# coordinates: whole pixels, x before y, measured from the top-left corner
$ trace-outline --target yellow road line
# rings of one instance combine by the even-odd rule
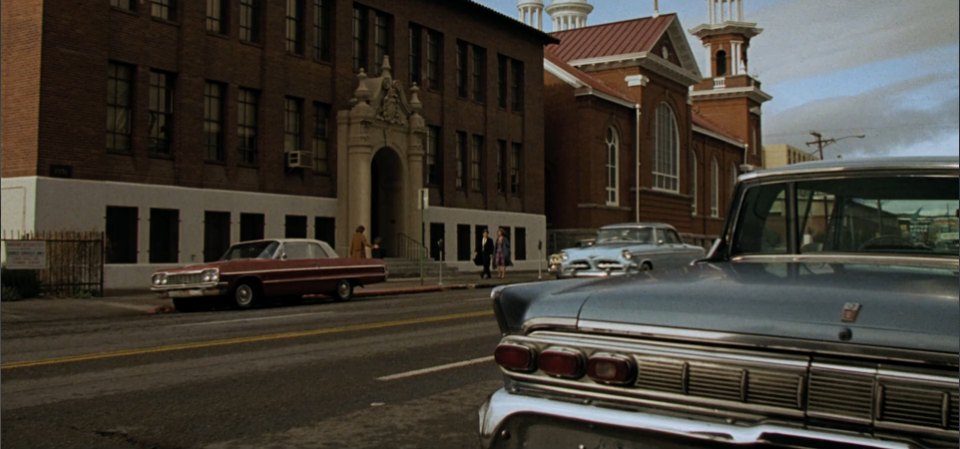
[[[308,337],[358,331],[362,331],[455,320],[461,319],[482,317],[492,315],[491,311],[479,311],[391,321],[350,325],[319,329],[223,339],[175,344],[144,348],[110,351],[75,355],[29,361],[12,362],[0,364],[0,370],[5,370],[106,359],[205,348]]]

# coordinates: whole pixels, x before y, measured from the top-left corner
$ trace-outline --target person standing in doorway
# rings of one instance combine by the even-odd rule
[[[375,259],[382,259],[384,256],[383,251],[382,242],[380,237],[374,237],[371,253],[371,257]]]
[[[509,239],[505,234],[505,229],[501,227],[498,229],[498,233],[494,247],[494,259],[498,272],[498,278],[502,279],[505,278],[506,267],[513,265],[510,256],[510,243]]]
[[[356,228],[356,232],[353,236],[350,246],[350,257],[364,259],[366,258],[366,248],[371,247],[364,234],[365,228],[362,224]]]
[[[481,279],[486,278],[492,278],[490,267],[494,252],[493,238],[490,238],[488,230],[484,229],[482,234],[482,238],[476,251],[475,258],[478,264],[482,266]]]

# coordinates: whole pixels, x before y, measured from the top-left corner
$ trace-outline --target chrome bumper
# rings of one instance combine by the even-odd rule
[[[755,444],[770,447],[812,448],[839,447],[846,449],[907,449],[915,447],[909,444],[852,435],[766,424],[742,426],[640,412],[597,407],[508,393],[503,388],[491,395],[479,410],[480,439],[483,448],[588,447],[657,448],[741,447]]]
[[[152,287],[151,290],[163,296],[173,298],[199,297],[210,296],[220,296],[226,294],[227,290],[227,284],[222,282],[220,283],[213,283],[184,285],[170,286]]]

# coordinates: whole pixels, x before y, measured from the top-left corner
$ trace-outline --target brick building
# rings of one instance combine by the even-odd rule
[[[7,0],[2,9],[2,146],[3,230],[103,230],[108,238],[106,280],[107,288],[144,287],[151,271],[161,265],[197,262],[216,258],[230,242],[265,237],[316,237],[333,242],[342,254],[354,227],[365,224],[369,237],[381,236],[388,253],[421,238],[421,215],[432,252],[445,240],[446,260],[469,266],[474,242],[484,227],[507,226],[512,235],[517,266],[537,267],[535,244],[545,238],[543,107],[543,46],[555,39],[469,0],[361,0],[213,0],[204,2],[168,0]],[[429,209],[417,211],[421,188],[429,192]]]
[[[710,23],[690,30],[704,42],[710,64],[709,77],[702,76],[676,14],[665,14],[593,26],[583,26],[592,7],[584,0],[566,0],[548,5],[559,42],[545,48],[545,73],[547,213],[551,250],[561,249],[605,224],[634,221],[664,221],[703,244],[720,233],[741,164],[760,166],[761,104],[771,98],[760,89],[760,83],[747,74],[746,57],[750,39],[761,31],[755,24],[743,22],[740,1],[710,1]],[[533,26],[542,23],[540,0],[519,0],[520,18]]]

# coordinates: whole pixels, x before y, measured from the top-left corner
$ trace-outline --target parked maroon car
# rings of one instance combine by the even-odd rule
[[[270,239],[237,243],[230,247],[219,261],[155,272],[151,280],[151,290],[173,299],[175,307],[182,311],[192,310],[206,304],[211,297],[226,298],[235,308],[246,309],[267,297],[300,297],[307,294],[326,294],[339,301],[347,301],[352,297],[354,287],[386,281],[388,271],[382,260],[368,259],[340,258],[332,247],[323,241],[304,239]]]

